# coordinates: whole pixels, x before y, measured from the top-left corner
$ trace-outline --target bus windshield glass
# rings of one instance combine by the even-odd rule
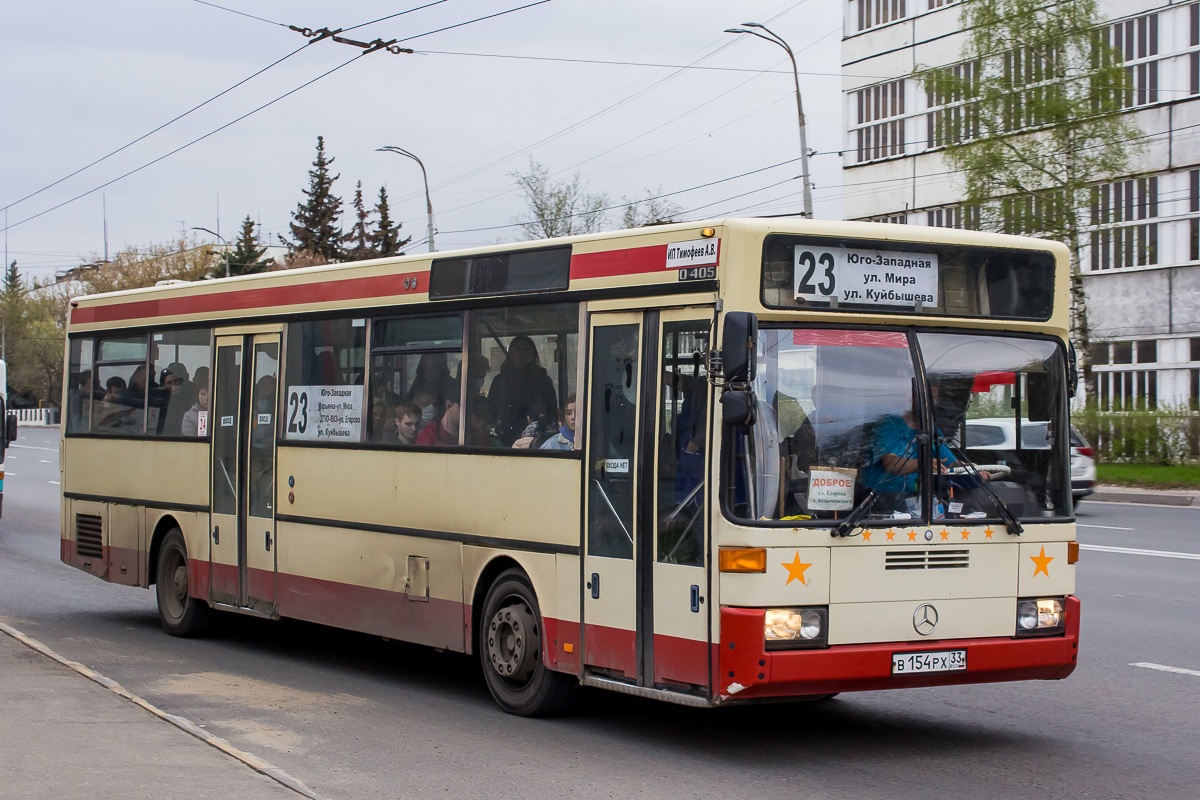
[[[758,370],[753,384],[756,424],[736,430],[727,452],[734,466],[725,504],[736,519],[829,526],[861,507],[863,523],[926,519],[974,521],[1003,519],[1006,511],[1019,520],[1070,516],[1066,455],[1066,420],[1064,356],[1052,339],[933,333],[910,335],[900,330],[760,329]]]
[[[1048,321],[1053,307],[1054,257],[1050,252],[875,240],[870,241],[836,238],[777,234],[765,238],[762,267],[762,301],[767,307],[870,312],[898,311],[958,317],[994,317]]]

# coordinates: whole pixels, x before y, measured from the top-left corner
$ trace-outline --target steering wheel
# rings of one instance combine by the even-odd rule
[[[981,473],[989,473],[996,477],[1004,478],[1011,474],[1012,470],[1009,466],[1001,464],[995,464],[993,465],[976,465],[972,468],[960,466],[949,468],[949,474],[954,475],[970,475],[977,471]]]

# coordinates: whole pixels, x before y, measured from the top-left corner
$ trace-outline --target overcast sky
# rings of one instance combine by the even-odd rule
[[[531,156],[563,180],[578,171],[592,192],[606,192],[612,203],[662,189],[688,220],[728,214],[780,214],[800,211],[799,149],[792,77],[784,50],[757,39],[722,32],[747,20],[767,24],[797,51],[806,116],[817,217],[838,218],[843,115],[839,93],[842,0],[554,0],[433,34],[422,34],[513,9],[535,0],[444,0],[423,8],[421,0],[333,3],[310,0],[214,0],[221,8],[194,0],[45,0],[7,3],[0,22],[3,122],[0,126],[0,202],[7,255],[27,278],[43,278],[103,254],[106,208],[109,255],[123,248],[172,241],[194,225],[209,228],[232,240],[246,214],[260,224],[267,243],[277,243],[305,189],[319,134],[341,177],[334,186],[348,207],[359,179],[371,206],[382,184],[417,253],[425,250],[425,203],[418,164],[375,148],[394,144],[420,156],[429,173],[439,250],[517,240],[513,222],[525,209],[510,172],[527,170]],[[343,28],[354,40],[399,39],[416,54],[373,53],[353,60],[360,49],[326,40],[313,44],[286,26]],[[135,140],[284,58],[282,62],[140,141]],[[571,62],[555,58],[674,66],[639,66]],[[70,177],[65,177],[127,144],[126,149]],[[353,30],[349,28],[412,9],[416,10]]]

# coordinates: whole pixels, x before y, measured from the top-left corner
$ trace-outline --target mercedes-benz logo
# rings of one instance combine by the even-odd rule
[[[935,607],[928,603],[918,606],[914,613],[913,620],[913,626],[917,633],[923,636],[928,636],[936,629],[938,622],[938,613]]]

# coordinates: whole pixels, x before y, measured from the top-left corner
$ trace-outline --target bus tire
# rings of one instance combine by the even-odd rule
[[[565,711],[573,704],[579,685],[574,676],[549,670],[542,657],[543,633],[542,616],[529,578],[519,569],[509,569],[499,575],[488,591],[480,618],[478,637],[478,648],[485,680],[494,699],[503,710],[511,714],[530,717],[554,715]]]
[[[180,528],[174,528],[166,534],[158,553],[156,576],[156,593],[158,610],[161,623],[168,634],[180,637],[193,637],[203,634],[210,626],[214,612],[204,601],[189,595],[189,578],[186,546]]]

